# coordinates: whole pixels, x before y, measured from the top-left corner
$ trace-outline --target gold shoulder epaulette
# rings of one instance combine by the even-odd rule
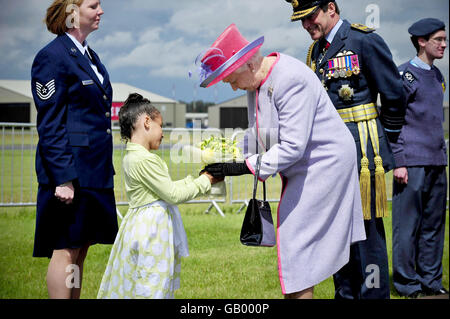
[[[362,24],[357,24],[355,23],[351,24],[351,26],[353,29],[361,30],[360,31],[368,33],[371,32],[375,31],[375,29],[371,28],[368,27]]]
[[[315,40],[310,46],[307,53],[306,65],[311,68],[311,62],[312,52],[315,45],[318,41],[319,40]]]

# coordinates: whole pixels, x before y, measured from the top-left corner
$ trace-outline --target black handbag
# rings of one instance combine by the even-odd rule
[[[276,239],[270,205],[266,199],[266,191],[265,182],[263,182],[263,189],[264,199],[260,200],[256,199],[257,186],[260,168],[261,159],[261,155],[258,155],[254,179],[253,196],[248,205],[241,230],[240,236],[240,240],[243,245],[252,246],[262,246],[271,247],[276,245]]]

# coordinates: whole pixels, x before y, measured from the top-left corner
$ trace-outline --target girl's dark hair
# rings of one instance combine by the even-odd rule
[[[135,124],[138,118],[142,114],[147,114],[154,121],[158,116],[162,116],[158,109],[151,104],[150,100],[146,99],[141,95],[137,93],[131,93],[128,97],[124,104],[120,109],[119,113],[119,117],[120,131],[122,139],[127,141],[131,140],[132,133],[135,128]]]

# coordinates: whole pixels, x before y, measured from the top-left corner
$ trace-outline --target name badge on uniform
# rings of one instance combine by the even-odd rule
[[[82,84],[85,86],[89,85],[94,84],[94,81],[92,80],[84,80],[83,79]]]

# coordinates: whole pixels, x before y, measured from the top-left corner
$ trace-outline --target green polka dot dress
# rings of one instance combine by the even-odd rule
[[[189,176],[182,180],[176,181],[171,181],[166,164],[155,154],[149,152],[142,146],[132,143],[127,143],[127,152],[123,160],[125,184],[129,201],[129,209],[121,224],[109,257],[105,272],[102,279],[98,293],[97,298],[114,299],[151,299],[174,298],[174,293],[180,286],[181,256],[188,256],[187,241],[179,212],[175,205],[192,199],[199,195],[208,193],[211,186],[208,178],[203,175],[195,179]]]
[[[157,299],[174,297],[174,291],[180,287],[180,276],[181,262],[179,254],[174,247],[172,219],[169,210],[156,205],[145,208],[134,209],[126,215],[118,232],[98,294],[98,298],[126,299],[149,298]]]

